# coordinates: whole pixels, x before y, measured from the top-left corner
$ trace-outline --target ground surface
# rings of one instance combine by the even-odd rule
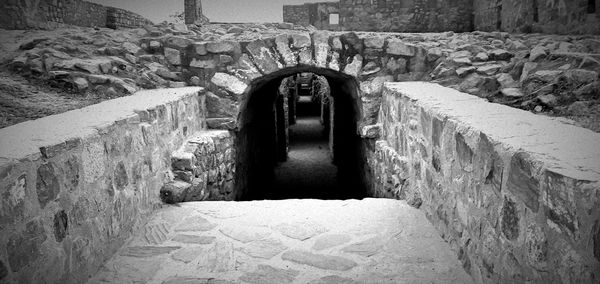
[[[427,220],[422,212],[401,201],[387,199],[327,200],[291,200],[238,202],[192,202],[164,208],[154,214],[144,229],[139,231],[88,283],[462,283],[472,283],[471,279],[465,272],[454,254]]]

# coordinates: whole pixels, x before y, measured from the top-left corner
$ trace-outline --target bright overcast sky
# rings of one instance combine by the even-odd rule
[[[213,22],[282,22],[282,5],[299,4],[311,2],[328,2],[323,0],[202,0],[204,13]],[[88,1],[130,10],[146,17],[156,23],[161,22],[168,19],[169,15],[183,11],[183,4],[184,0],[88,0]]]

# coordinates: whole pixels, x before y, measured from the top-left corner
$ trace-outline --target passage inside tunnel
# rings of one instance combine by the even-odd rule
[[[236,191],[241,194],[241,200],[280,199],[303,199],[307,198],[320,199],[360,199],[367,196],[365,145],[357,132],[357,124],[360,119],[360,109],[357,83],[354,79],[344,74],[328,70],[311,70],[288,70],[259,80],[251,85],[240,118],[240,128],[236,141],[236,148],[238,155],[236,167]]]

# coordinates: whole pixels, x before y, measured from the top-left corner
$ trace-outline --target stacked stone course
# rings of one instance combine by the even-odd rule
[[[186,88],[177,90],[149,91],[26,123],[0,130],[0,186],[3,198],[0,202],[0,268],[0,283],[82,283],[102,265],[146,219],[149,213],[160,206],[159,190],[170,178],[170,153],[193,134],[205,128],[204,96],[200,94],[202,88]]]
[[[23,1],[11,0],[0,2],[0,28],[9,29],[52,29],[67,25],[90,27],[129,28],[141,27],[153,23],[138,14],[125,10],[101,5],[80,0],[63,0],[41,1],[27,0]]]

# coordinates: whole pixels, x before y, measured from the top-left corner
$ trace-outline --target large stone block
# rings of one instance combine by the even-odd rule
[[[249,43],[246,47],[246,49],[252,57],[253,61],[260,71],[266,74],[272,73],[284,67],[277,61],[276,57],[273,52],[264,40],[256,40]]]
[[[387,54],[394,55],[409,57],[412,57],[416,55],[417,49],[414,45],[408,44],[403,42],[403,41],[395,39],[393,39],[388,41],[386,50]]]
[[[50,202],[56,199],[60,191],[60,184],[57,175],[55,171],[55,166],[51,163],[47,163],[39,166],[37,173],[36,190],[40,206],[43,208]]]
[[[537,212],[539,207],[540,183],[534,176],[534,172],[535,170],[531,161],[531,157],[525,153],[516,153],[511,159],[509,172],[508,174],[507,189],[520,198],[533,212]]]

